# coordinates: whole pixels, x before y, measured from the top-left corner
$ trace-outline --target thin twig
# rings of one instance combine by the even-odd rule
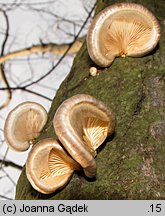
[[[9,148],[7,148],[4,156],[3,155],[3,159],[1,160],[0,167],[1,170],[3,163],[3,161],[5,161],[7,154],[9,150]]]
[[[22,166],[15,163],[11,161],[3,160],[0,159],[0,163],[6,167],[11,166],[9,167],[15,168],[19,170],[22,170],[23,167]]]
[[[2,195],[0,195],[1,198],[8,200],[14,200],[10,198]]]
[[[28,89],[27,88],[29,87],[37,83],[38,83],[52,73],[54,70],[62,61],[68,53],[70,49],[71,49],[75,42],[78,38],[88,21],[95,8],[97,3],[95,3],[92,8],[84,22],[79,31],[75,37],[74,41],[70,44],[58,61],[51,69],[42,76],[34,81],[23,86],[12,87],[8,87],[0,88],[1,92],[3,90],[22,90],[27,91],[34,94],[35,93]],[[43,95],[41,95],[35,92],[36,95],[43,97]],[[51,99],[44,96],[44,98],[49,99],[47,100],[51,100]]]
[[[0,57],[0,64],[1,64],[14,58],[31,54],[36,53],[42,52],[43,53],[49,52],[56,55],[61,55],[65,53],[65,52],[70,46],[70,49],[69,49],[67,54],[70,55],[72,55],[78,52],[82,45],[84,37],[76,40],[71,47],[70,44],[57,44],[53,43],[43,44],[34,45],[30,47],[28,47],[24,49],[15,51],[7,54]]]
[[[74,41],[71,44],[67,49],[65,52],[58,61],[47,73],[36,80],[30,83],[25,85],[24,88],[30,87],[31,86],[39,82],[45,78],[53,72],[56,67],[60,64],[65,57],[72,46],[79,36],[84,28],[88,21],[91,16],[91,15],[94,10],[96,6],[96,3],[95,3],[88,15],[84,22],[79,31],[75,37]]]
[[[7,95],[6,100],[0,107],[0,109],[1,109],[7,106],[9,103],[12,97],[12,93],[10,89],[10,86],[5,74],[4,69],[4,65],[2,64],[0,64],[0,79],[2,80],[3,84],[6,88]],[[4,40],[2,44],[2,46],[0,56],[3,56],[4,54],[5,48],[9,34],[9,22],[8,17],[5,11],[1,10],[2,14],[3,13],[6,23],[6,32]]]
[[[52,101],[52,99],[48,97],[37,92],[35,92],[26,88],[21,89],[23,90],[30,93],[38,96],[50,101]]]

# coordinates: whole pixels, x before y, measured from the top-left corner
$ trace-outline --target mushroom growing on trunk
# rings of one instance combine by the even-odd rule
[[[96,149],[105,141],[106,137],[114,132],[115,124],[115,114],[102,102],[89,95],[85,94],[78,94],[64,101],[60,106],[56,112],[54,118],[53,123],[55,131],[61,143],[64,147],[69,153],[75,161],[76,161],[82,166],[87,177],[94,177],[96,174],[96,163],[94,159],[96,155]]]
[[[26,174],[29,181],[33,187],[35,189],[39,192],[41,193],[48,194],[52,193],[64,187],[69,181],[73,174],[74,170],[79,170],[80,168],[79,164],[76,162],[69,156],[68,155],[57,141],[51,138],[47,138],[47,139],[42,140],[35,145],[29,153],[26,165]]]
[[[89,54],[92,60],[98,65],[102,67],[108,67],[114,61],[115,57],[121,56],[123,57],[128,56],[135,57],[139,57],[143,56],[147,54],[155,48],[159,40],[160,36],[160,27],[158,22],[156,18],[153,13],[143,6],[138,4],[132,3],[116,3],[106,8],[96,15],[90,26],[87,37],[87,45]]]
[[[4,130],[4,134],[5,140],[9,147],[16,151],[26,151],[33,142],[33,139],[37,137],[44,126],[47,120],[47,113],[43,106],[37,103],[33,102],[24,102],[15,107],[14,109],[10,111],[5,122]]]

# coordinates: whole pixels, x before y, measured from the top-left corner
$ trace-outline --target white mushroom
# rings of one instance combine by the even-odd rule
[[[37,137],[39,133],[43,128],[47,120],[47,113],[45,109],[39,104],[34,102],[24,102],[15,107],[13,110],[11,110],[7,117],[4,128],[4,136],[6,141],[10,148],[17,151],[24,151],[28,149],[29,145],[33,143],[33,139]]]
[[[159,40],[160,36],[160,27],[158,22],[156,18],[153,13],[143,6],[138,4],[132,3],[117,3],[108,7],[103,10],[98,14],[96,16],[92,22],[88,32],[87,39],[87,45],[89,54],[92,60],[98,65],[102,67],[106,67],[112,64],[115,58],[119,56],[125,57],[126,56],[136,57],[140,57],[145,55],[155,48]]]
[[[83,168],[86,176],[90,177],[94,177],[96,174],[96,163],[94,159],[96,155],[96,149],[103,143],[107,136],[113,133],[115,126],[115,114],[102,102],[89,95],[83,94],[78,94],[64,101],[60,106],[56,112],[54,118],[53,123],[55,131],[61,143],[69,153],[75,161],[77,161]]]
[[[26,174],[29,181],[35,190],[36,189],[38,192],[46,194],[52,193],[64,187],[69,181],[73,174],[74,170],[79,170],[80,168],[79,164],[72,159],[64,150],[56,140],[50,138],[39,141],[34,147],[33,147],[29,154],[26,165]]]
[[[89,72],[90,75],[92,76],[96,76],[98,73],[98,71],[96,67],[90,67]]]

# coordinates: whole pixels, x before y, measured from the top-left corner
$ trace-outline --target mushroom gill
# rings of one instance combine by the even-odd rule
[[[15,107],[13,110],[11,110],[7,117],[4,128],[4,133],[5,139],[7,143],[13,150],[20,151],[24,151],[28,149],[30,144],[32,144],[32,140],[37,137],[44,126],[47,120],[47,113],[45,109],[39,104],[34,102],[24,102]]]
[[[64,101],[60,106],[56,112],[53,122],[54,128],[57,135],[62,144],[69,153],[84,169],[85,174],[89,177],[94,177],[96,174],[96,164],[94,158],[96,155],[96,150],[104,141],[109,134],[113,133],[115,125],[115,116],[113,112],[102,102],[89,95],[83,94],[78,94]]]
[[[23,113],[22,114],[20,113],[19,117],[15,122],[15,126],[13,132],[18,141],[23,142],[30,141],[32,140],[39,135],[39,129],[42,123],[42,118],[41,120],[39,111],[35,110],[32,110],[30,107],[30,109]]]
[[[55,192],[55,191],[60,189],[66,185],[69,181],[74,171],[75,170],[79,170],[80,168],[79,164],[72,159],[68,155],[56,140],[49,138],[47,139],[42,140],[35,145],[29,154],[26,165],[26,171],[27,177],[33,188],[42,193],[47,194]]]
[[[160,27],[158,22],[155,16],[148,9],[141,5],[133,3],[117,3],[110,6],[100,12],[94,19],[89,29],[87,39],[88,51],[91,58],[94,62],[100,66],[104,67],[108,66],[113,62],[115,57],[121,56],[123,57],[127,56],[138,57],[144,56],[154,49],[158,42],[160,37]]]
[[[88,116],[82,120],[83,138],[84,141],[87,145],[90,151],[95,158],[96,154],[96,149],[103,143],[106,138],[108,134],[108,130],[109,126],[108,127],[109,122],[98,118]]]
[[[107,58],[108,58],[109,54],[111,59],[111,53],[115,53],[116,56],[133,56],[144,55],[141,53],[145,52],[146,49],[148,45],[151,41],[150,40],[152,37],[153,32],[152,31],[152,27],[151,23],[149,23],[147,19],[142,18],[138,13],[129,12],[122,14],[118,13],[114,15],[112,15],[112,16],[102,27],[100,30],[100,49]],[[101,41],[106,41],[102,44]],[[140,53],[139,51],[140,48]]]

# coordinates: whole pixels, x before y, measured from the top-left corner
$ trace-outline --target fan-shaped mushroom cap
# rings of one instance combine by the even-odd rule
[[[29,154],[26,165],[26,174],[29,181],[33,187],[33,188],[42,193],[47,194],[52,193],[66,185],[70,179],[74,171],[75,170],[80,169],[80,165],[76,162],[69,156],[67,154],[57,141],[53,139],[49,138],[40,141],[34,146]]]
[[[6,141],[10,148],[17,151],[24,151],[28,149],[30,144],[31,144],[33,139],[37,137],[45,124],[47,120],[47,113],[45,109],[40,104],[33,102],[24,102],[15,107],[13,110],[11,110],[7,117],[4,128],[4,136]]]
[[[108,134],[110,134],[114,131],[115,123],[115,116],[113,112],[102,102],[89,95],[83,94],[79,94],[64,101],[60,106],[56,112],[54,118],[53,123],[55,131],[58,137],[62,144],[72,157],[83,167],[85,174],[89,177],[94,177],[96,174],[96,163],[94,157],[96,154],[96,149],[103,143],[106,138]]]
[[[117,3],[110,6],[100,12],[94,19],[89,29],[87,39],[88,51],[91,58],[95,63],[102,67],[107,67],[113,62],[114,58],[119,56],[126,57],[124,56],[140,57],[148,53],[155,48],[159,40],[160,36],[160,27],[158,22],[155,16],[148,9],[141,5],[133,3]]]

